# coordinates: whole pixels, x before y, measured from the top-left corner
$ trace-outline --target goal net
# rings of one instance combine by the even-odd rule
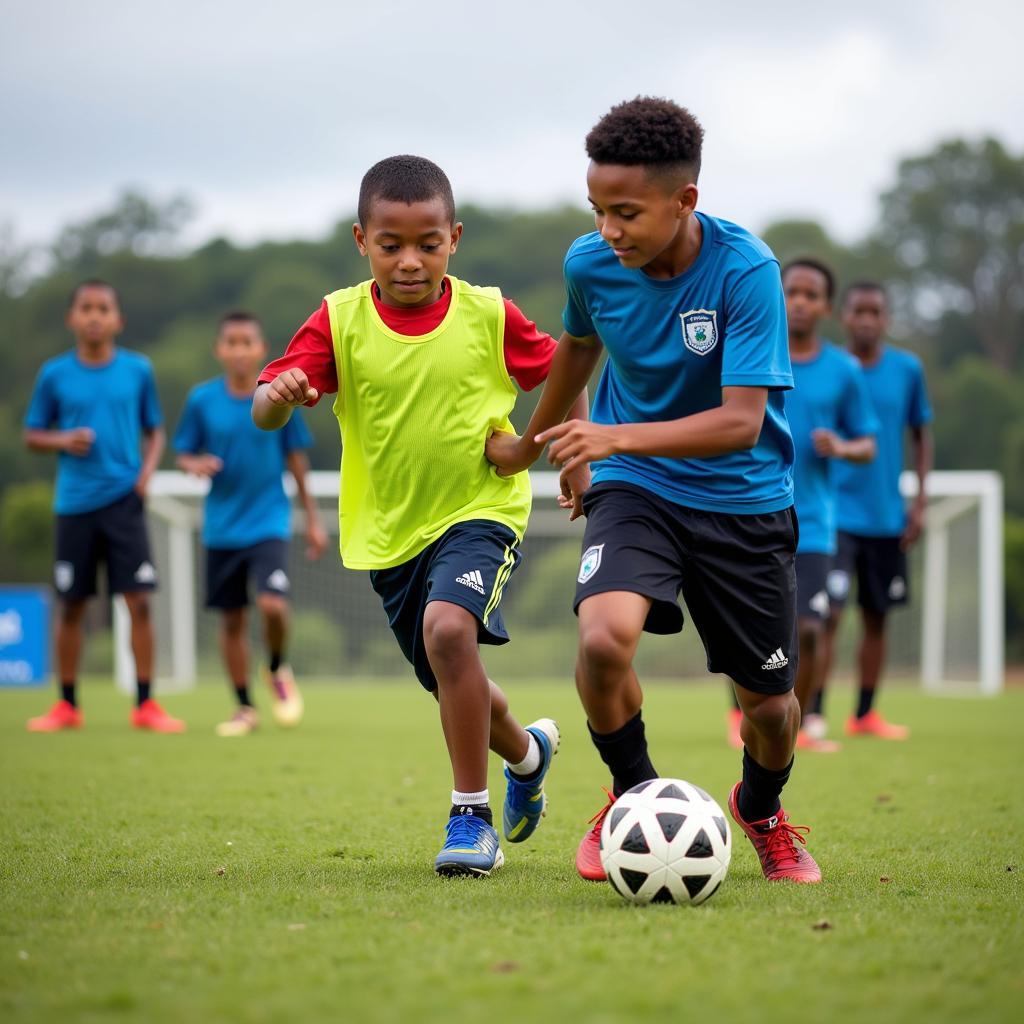
[[[928,479],[928,511],[924,540],[911,556],[911,604],[892,614],[889,663],[891,676],[919,680],[929,692],[998,693],[1003,680],[1002,482],[997,472],[933,472]],[[288,655],[298,675],[337,681],[406,677],[411,673],[393,639],[379,601],[371,589],[367,573],[344,570],[336,553],[338,473],[312,472],[308,481],[333,544],[318,562],[305,558],[301,513],[295,513],[296,534],[290,550],[292,629]],[[524,560],[509,585],[502,605],[512,644],[485,650],[488,671],[496,678],[572,679],[577,629],[571,606],[579,561],[583,522],[570,523],[556,505],[557,474],[533,473],[534,509],[523,550]],[[218,646],[218,615],[203,608],[203,554],[200,542],[201,504],[208,483],[177,472],[159,472],[152,480],[149,515],[154,554],[163,582],[153,601],[158,640],[157,675],[164,692],[191,688],[197,680],[223,677]],[[643,679],[688,679],[705,675],[705,656],[695,632],[688,624],[682,636],[644,636],[636,666]],[[119,685],[128,689],[133,678],[126,609],[114,602],[115,668]],[[846,615],[840,641],[839,664],[849,666],[858,626],[856,615]],[[914,495],[917,477],[907,472],[901,482],[906,497]],[[249,622],[255,644],[259,641],[255,613]]]

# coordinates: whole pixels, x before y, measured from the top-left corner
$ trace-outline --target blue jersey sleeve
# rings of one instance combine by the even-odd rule
[[[579,265],[579,260],[573,267],[568,256],[563,264],[563,269],[566,297],[566,303],[563,313],[563,325],[566,332],[574,337],[581,338],[593,336],[596,332],[575,272]]]
[[[912,366],[911,391],[908,412],[908,425],[912,427],[920,427],[932,421],[932,411],[928,397],[923,367],[920,362],[915,359]]]
[[[47,430],[53,426],[58,416],[58,406],[52,383],[52,376],[48,367],[44,367],[38,375],[36,379],[33,391],[24,421],[25,429]]]
[[[206,450],[206,444],[204,427],[200,404],[197,393],[193,391],[189,395],[173,438],[172,446],[177,452],[185,454],[198,454]]]
[[[728,302],[721,379],[721,386],[745,386],[792,389],[793,381],[789,352],[785,303],[778,264],[772,261],[763,263],[744,273],[732,287],[727,297]]]
[[[839,411],[839,429],[845,438],[857,438],[877,434],[881,427],[873,407],[864,374],[859,367],[850,365]]]
[[[296,410],[281,431],[281,438],[283,449],[286,455],[294,451],[307,449],[313,446],[313,438],[300,412]]]
[[[147,431],[153,430],[162,425],[163,418],[158,396],[154,371],[152,366],[147,359],[143,379],[140,414],[143,429]]]

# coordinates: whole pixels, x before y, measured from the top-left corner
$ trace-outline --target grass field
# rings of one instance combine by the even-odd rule
[[[218,741],[211,728],[228,706],[224,691],[213,683],[165,704],[191,724],[185,737],[132,734],[127,727],[127,703],[104,681],[84,687],[87,729],[77,734],[28,735],[22,722],[49,702],[50,693],[0,693],[0,1012],[3,1021],[273,1021],[636,1020],[1018,1021],[1024,1004],[1022,874],[1024,870],[1024,790],[1021,786],[1023,691],[1012,691],[996,701],[928,699],[911,690],[893,691],[884,708],[915,731],[908,744],[849,743],[838,756],[801,756],[785,800],[795,822],[812,824],[810,845],[826,876],[822,887],[770,886],[761,879],[750,844],[735,829],[733,865],[723,888],[702,908],[628,907],[607,887],[577,880],[571,858],[585,821],[601,804],[601,773],[570,686],[510,686],[517,711],[526,719],[553,714],[563,726],[563,746],[550,779],[551,812],[531,843],[506,848],[507,866],[490,880],[439,880],[431,873],[451,788],[435,709],[414,684],[307,688],[307,722],[291,734],[269,727],[249,740]],[[718,685],[649,687],[645,715],[658,770],[697,781],[724,802],[739,760],[723,743],[724,694]],[[837,714],[849,704],[845,691],[833,697]],[[495,762],[491,793],[502,792]]]

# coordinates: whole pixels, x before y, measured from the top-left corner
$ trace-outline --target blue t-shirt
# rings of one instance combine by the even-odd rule
[[[113,359],[102,365],[83,364],[74,350],[48,360],[38,374],[24,422],[26,429],[57,430],[90,427],[95,435],[91,449],[85,457],[59,452],[54,507],[58,515],[80,514],[98,509],[124,497],[132,490],[142,467],[141,444],[143,432],[160,427],[162,418],[152,366],[145,355],[115,347]]]
[[[842,463],[836,467],[838,498],[838,528],[845,532],[868,536],[899,536],[907,523],[905,505],[899,490],[899,482],[904,460],[904,434],[907,428],[919,427],[931,421],[932,413],[927,394],[923,369],[919,359],[910,352],[885,345],[876,364],[862,368],[871,400],[880,423],[877,440],[878,452],[875,461],[862,465]]]
[[[877,434],[879,425],[871,404],[863,374],[856,359],[828,342],[822,342],[819,352],[813,359],[806,361],[793,360],[794,389],[785,395],[785,406],[795,448],[794,496],[800,531],[799,552],[834,554],[836,550],[836,523],[835,466],[840,460],[819,457],[814,450],[812,432],[823,427],[847,439]]]
[[[179,453],[216,455],[224,465],[213,478],[204,507],[203,543],[209,548],[236,549],[272,539],[289,539],[291,508],[282,480],[288,453],[312,446],[312,438],[298,411],[294,412],[286,425],[278,431],[264,431],[255,426],[251,417],[252,396],[237,396],[229,392],[225,378],[219,377],[197,385],[190,393],[173,440],[174,447]]]
[[[563,262],[567,297],[563,320],[566,331],[577,338],[597,334],[609,354],[590,413],[595,423],[610,424],[674,420],[722,405],[723,386],[766,387],[770,389],[761,437],[753,449],[705,459],[683,459],[614,455],[593,465],[593,481],[627,481],[679,504],[704,510],[751,514],[774,512],[793,505],[793,445],[785,415],[782,390],[792,387],[785,308],[778,263],[766,245],[747,231],[728,222],[697,213],[704,233],[697,260],[683,273],[665,281],[621,265],[608,244],[595,232],[575,240]]]

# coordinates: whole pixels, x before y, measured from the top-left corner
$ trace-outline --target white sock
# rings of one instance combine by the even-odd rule
[[[535,772],[540,768],[542,760],[542,752],[537,738],[532,733],[527,732],[529,740],[528,749],[522,761],[516,764],[506,763],[513,774],[519,776],[526,776]]]
[[[452,806],[474,806],[487,805],[489,802],[489,794],[487,789],[477,792],[462,792],[455,790],[452,791]]]

